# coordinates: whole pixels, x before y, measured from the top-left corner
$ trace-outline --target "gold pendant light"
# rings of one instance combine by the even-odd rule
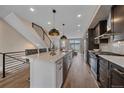
[[[63,34],[60,39],[63,40],[67,39],[67,38],[64,34],[64,28],[65,24],[63,24]]]
[[[54,13],[53,17],[54,21],[54,23],[53,27],[54,25],[53,29],[50,30],[49,33],[50,36],[58,36],[60,33],[59,32],[55,27],[55,15],[56,11],[57,10],[53,9],[53,15]]]

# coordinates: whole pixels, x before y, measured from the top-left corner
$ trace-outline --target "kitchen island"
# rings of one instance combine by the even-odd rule
[[[55,55],[54,56],[50,55],[50,52],[40,53],[41,54],[32,55],[28,57],[30,61],[30,87],[33,88],[59,88],[61,87],[63,83],[65,78],[64,78],[67,74],[69,68],[72,61],[72,50],[71,50],[67,52],[62,52],[58,50],[57,50]]]

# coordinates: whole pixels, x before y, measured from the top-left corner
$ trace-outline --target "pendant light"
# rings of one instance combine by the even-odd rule
[[[63,34],[60,39],[63,40],[67,39],[67,38],[64,34],[64,28],[65,24],[63,24]]]
[[[58,36],[59,35],[59,31],[56,29],[55,28],[55,16],[56,10],[54,8],[52,12],[53,12],[53,27],[54,25],[53,29],[50,30],[49,33],[50,36]]]

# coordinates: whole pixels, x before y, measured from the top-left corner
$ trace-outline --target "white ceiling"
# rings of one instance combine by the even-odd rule
[[[47,5],[49,6],[43,5],[0,5],[0,17],[4,17],[8,15],[9,13],[13,12],[18,15],[23,17],[32,22],[34,22],[39,25],[40,25],[48,31],[52,28],[52,24],[51,25],[46,24],[48,23],[49,20],[51,23],[53,23],[53,18],[52,9],[56,9],[57,13],[56,14],[56,27],[62,34],[62,25],[63,23],[66,24],[64,33],[70,38],[79,38],[83,36],[83,32],[85,32],[88,28],[90,24],[92,18],[98,7],[97,5],[57,5]],[[35,9],[34,13],[29,10],[31,7]],[[82,15],[81,18],[77,18],[77,15],[80,14]],[[76,25],[80,24],[81,26],[79,27]],[[81,31],[78,31],[79,30]]]
[[[94,28],[99,21],[102,20],[107,20],[109,16],[110,12],[111,14],[111,9],[112,5],[103,5],[105,6],[101,6],[97,12],[89,27],[90,28]]]

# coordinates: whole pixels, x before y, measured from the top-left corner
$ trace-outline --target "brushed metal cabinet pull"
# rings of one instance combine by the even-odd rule
[[[113,69],[113,70],[118,73],[122,75],[124,75],[124,72],[122,72],[116,68]]]

